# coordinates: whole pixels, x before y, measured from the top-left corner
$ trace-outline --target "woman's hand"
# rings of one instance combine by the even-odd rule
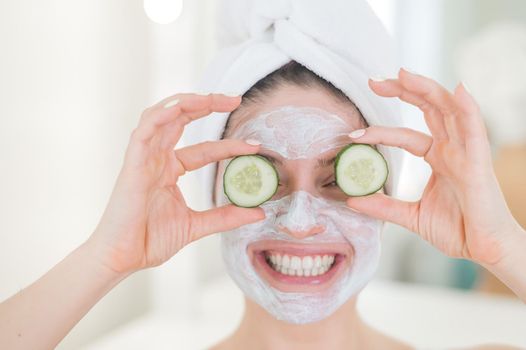
[[[370,87],[376,94],[386,97],[396,97],[418,107],[423,113],[431,135],[407,128],[392,128],[373,126],[367,128],[364,135],[352,140],[360,143],[381,144],[400,147],[425,160],[432,167],[432,173],[420,200],[415,202],[401,201],[381,193],[363,197],[350,197],[347,202],[349,206],[368,215],[400,225],[416,233],[444,253],[452,257],[470,259],[485,266],[498,264],[508,254],[512,252],[518,241],[524,242],[524,233],[508,208],[493,169],[490,147],[485,126],[476,102],[461,83],[452,94],[433,80],[400,69],[398,79],[369,80]]]
[[[188,208],[177,184],[178,178],[187,172],[201,167],[209,163],[243,154],[252,154],[258,152],[259,146],[246,143],[241,140],[225,140],[202,143],[185,147],[174,151],[174,147],[181,137],[185,125],[214,111],[221,112],[230,112],[239,105],[241,98],[215,94],[205,96],[192,94],[176,94],[145,110],[136,129],[132,132],[122,168],[108,204],[100,222],[88,242],[97,252],[97,258],[107,267],[120,274],[125,274],[141,269],[159,265],[166,261],[186,245],[209,234],[232,229],[265,218],[262,208],[247,209],[229,205],[200,212]],[[163,106],[172,100],[169,108]]]

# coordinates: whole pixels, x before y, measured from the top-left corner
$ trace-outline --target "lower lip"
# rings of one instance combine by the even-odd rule
[[[330,284],[332,279],[333,281],[345,265],[344,263],[346,259],[342,254],[336,254],[334,262],[330,269],[322,275],[314,276],[295,276],[285,275],[273,269],[267,262],[263,251],[255,252],[256,269],[257,268],[261,269],[265,275],[269,276],[273,280],[279,283],[297,285],[321,285]]]

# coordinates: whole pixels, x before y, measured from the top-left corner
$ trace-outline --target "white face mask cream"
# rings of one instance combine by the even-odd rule
[[[312,107],[303,107],[285,106],[274,110],[260,114],[244,123],[231,134],[231,138],[255,139],[262,142],[261,148],[272,150],[288,160],[312,158],[329,150],[350,143],[348,135],[352,130],[351,126],[340,117],[318,108]]]
[[[380,234],[384,222],[353,211],[343,202],[316,197],[305,191],[299,190],[281,198],[266,202],[261,205],[267,217],[262,221],[223,233],[221,241],[222,254],[229,274],[248,298],[260,305],[277,319],[292,323],[300,324],[318,321],[329,316],[366,285],[376,271],[380,254]],[[249,120],[233,132],[231,138],[252,138],[262,142],[262,147],[276,152],[287,159],[301,159],[314,158],[327,151],[350,143],[347,134],[353,129],[339,117],[320,109],[309,107],[283,107],[276,110],[259,115]],[[270,285],[269,281],[257,271],[251,260],[247,250],[251,245],[261,241],[269,241],[283,243],[283,247],[290,243],[314,246],[318,244],[342,244],[350,247],[350,262],[329,287],[317,292],[287,292]],[[318,233],[299,239],[283,230],[306,232],[315,227],[322,228]],[[229,203],[222,191],[218,197],[218,205]]]

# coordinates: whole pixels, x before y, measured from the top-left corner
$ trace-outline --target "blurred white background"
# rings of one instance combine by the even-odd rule
[[[143,109],[176,92],[193,91],[202,71],[215,52],[214,35],[214,12],[217,2],[212,0],[186,0],[178,20],[169,24],[155,24],[145,14],[142,0],[49,0],[1,0],[0,5],[0,153],[1,157],[0,206],[0,300],[4,300],[37,279],[88,237],[96,226],[103,212],[122,162],[128,139]],[[364,291],[361,306],[367,319],[382,330],[418,345],[458,346],[490,341],[526,346],[526,313],[523,306],[512,297],[466,292],[478,288],[483,272],[468,262],[447,258],[399,226],[388,224],[384,236],[383,257],[376,281]],[[93,308],[60,345],[59,349],[142,349],[201,348],[213,343],[233,330],[242,311],[241,294],[226,276],[221,262],[217,236],[212,236],[190,245],[161,267],[138,273],[121,283]],[[526,2],[522,0],[369,0],[399,44],[401,65],[431,77],[453,90],[459,79],[464,79],[477,97],[483,97],[489,126],[503,118],[518,130],[525,130],[526,120],[519,118],[524,106],[526,74],[517,67],[526,67],[526,33],[501,48],[491,47],[504,41],[510,31],[500,30],[503,40],[484,40],[483,34],[497,24],[520,33],[526,22]],[[404,187],[406,199],[418,199],[430,171],[423,161],[408,155]],[[404,107],[407,126],[427,131],[423,118],[413,107]],[[182,178],[182,187],[190,206],[200,208],[192,195],[198,186],[189,175]],[[495,153],[506,142],[507,134],[500,132],[493,137]],[[514,144],[526,143],[526,134],[514,133]],[[504,78],[496,84],[492,74],[515,78],[513,86]],[[497,102],[505,106],[518,104],[501,116]],[[489,85],[505,87],[498,90],[488,90]],[[508,71],[491,68],[506,66]]]

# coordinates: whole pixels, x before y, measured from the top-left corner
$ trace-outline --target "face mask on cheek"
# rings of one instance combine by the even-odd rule
[[[246,296],[261,306],[276,318],[290,323],[301,324],[318,321],[327,317],[358,292],[369,282],[377,268],[380,254],[380,234],[384,222],[355,212],[348,208],[343,202],[327,200],[315,197],[304,191],[297,191],[285,197],[261,205],[267,215],[265,220],[223,233],[221,238],[222,254],[229,274]],[[353,253],[350,266],[329,289],[319,292],[283,292],[273,287],[257,273],[247,253],[247,247],[252,243],[262,240],[278,240],[289,242],[309,244],[324,243],[342,243],[351,244]],[[281,225],[293,230],[306,230],[319,224],[325,228],[324,232],[313,235],[300,240],[278,229]]]

